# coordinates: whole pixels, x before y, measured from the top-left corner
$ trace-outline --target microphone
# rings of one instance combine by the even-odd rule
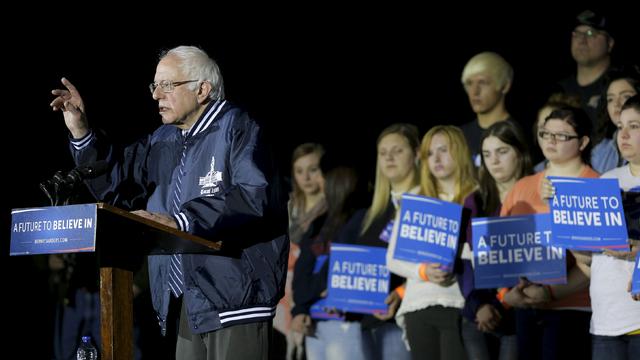
[[[47,196],[50,200],[52,205],[54,206],[61,202],[67,204],[70,197],[74,192],[78,185],[86,179],[93,179],[107,172],[109,168],[107,160],[101,160],[99,161],[85,165],[80,165],[64,175],[62,171],[56,172],[52,178],[41,183],[40,184],[40,188]]]
[[[66,182],[74,186],[86,179],[92,179],[97,177],[107,172],[108,168],[108,162],[105,160],[101,160],[87,165],[81,165],[72,170],[67,174],[66,178]]]

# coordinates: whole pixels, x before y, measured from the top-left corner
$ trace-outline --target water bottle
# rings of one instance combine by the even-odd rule
[[[77,350],[76,356],[76,360],[98,360],[98,353],[96,348],[92,345],[90,336],[83,336],[82,341],[80,345]]]

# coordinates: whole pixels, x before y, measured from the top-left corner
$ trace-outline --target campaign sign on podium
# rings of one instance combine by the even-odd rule
[[[462,206],[457,204],[419,195],[403,194],[401,202],[399,226],[394,254],[394,258],[415,263],[440,263],[442,267],[446,269],[452,267],[456,257],[462,212]]]
[[[96,242],[97,204],[82,204],[76,205],[32,208],[12,210],[11,235],[10,255],[28,255],[58,253],[95,252]]]
[[[478,218],[472,219],[474,270],[475,288],[488,288],[511,287],[518,283],[520,277],[525,277],[534,282],[548,284],[566,283],[566,273],[565,250],[559,247],[552,246],[549,242],[551,235],[549,213],[524,216]]]
[[[133,295],[133,270],[139,267],[143,256],[151,254],[164,255],[178,253],[198,253],[217,254],[222,247],[222,242],[198,237],[103,203],[32,208],[12,210],[10,255],[32,255],[58,253],[96,252],[97,261],[100,268],[100,314],[102,346],[101,359],[109,360],[122,359],[133,359],[133,317],[132,313]]]
[[[555,177],[549,177],[556,190],[553,198],[549,200],[551,216],[552,243],[557,246],[561,246],[567,249],[594,251],[600,251],[606,249],[623,251],[628,249],[628,234],[618,180],[614,179],[602,179]]]

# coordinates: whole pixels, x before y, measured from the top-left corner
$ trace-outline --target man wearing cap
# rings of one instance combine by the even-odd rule
[[[610,55],[615,43],[610,33],[610,25],[608,19],[601,14],[597,14],[589,10],[585,10],[576,17],[576,24],[572,32],[571,43],[571,54],[577,65],[576,73],[569,77],[558,82],[564,93],[580,96],[581,106],[591,118],[594,128],[597,124],[597,111],[605,83],[605,76],[611,64]]]

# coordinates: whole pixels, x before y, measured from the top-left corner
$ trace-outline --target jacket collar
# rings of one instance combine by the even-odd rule
[[[187,138],[194,136],[206,130],[213,122],[217,117],[223,107],[226,103],[226,100],[220,100],[220,99],[209,104],[201,116],[188,131]]]

